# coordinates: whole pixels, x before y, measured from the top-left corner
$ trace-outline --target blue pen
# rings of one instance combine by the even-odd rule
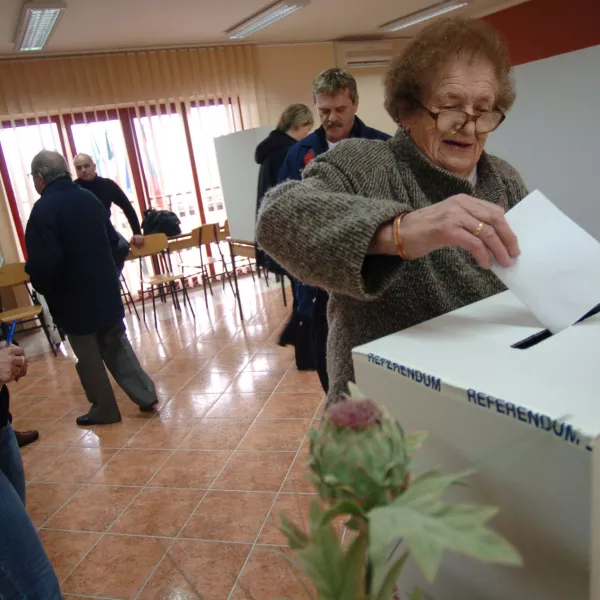
[[[12,343],[16,329],[17,321],[13,321],[10,327],[8,335],[6,341],[6,348],[10,347]]]

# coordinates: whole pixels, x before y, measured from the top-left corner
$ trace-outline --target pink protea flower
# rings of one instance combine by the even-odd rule
[[[328,411],[328,419],[331,424],[338,427],[355,430],[360,430],[365,429],[376,423],[379,423],[382,415],[380,410],[373,400],[369,399],[362,399],[358,400],[348,400],[332,405]]]

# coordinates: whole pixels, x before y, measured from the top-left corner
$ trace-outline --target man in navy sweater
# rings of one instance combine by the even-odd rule
[[[96,197],[73,182],[65,159],[57,152],[41,151],[32,161],[31,171],[36,189],[41,196],[34,206],[26,228],[26,242],[28,257],[26,268],[34,288],[44,295],[55,321],[66,333],[78,361],[77,371],[91,406],[88,414],[76,418],[79,425],[89,425],[113,423],[122,419],[105,366],[129,397],[144,411],[150,411],[158,402],[153,382],[143,370],[125,334],[124,315],[115,256],[118,245],[118,237],[108,217],[108,212]]]
[[[97,172],[97,168],[91,156],[83,153],[75,155],[74,164],[78,178],[74,181],[81,187],[90,191],[97,197],[107,210],[110,216],[113,203],[120,208],[124,213],[130,225],[133,235],[131,242],[135,247],[141,247],[144,241],[138,217],[132,204],[127,196],[115,181],[98,176]]]
[[[300,180],[304,169],[314,159],[347,138],[361,138],[386,141],[392,137],[385,133],[367,126],[356,116],[358,110],[359,98],[356,80],[351,73],[343,69],[333,68],[324,71],[318,75],[313,84],[313,96],[319,115],[321,126],[314,132],[291,147],[279,175],[279,183],[292,179]],[[298,369],[305,369],[307,364],[316,368],[324,391],[328,392],[328,380],[326,358],[326,350],[328,331],[327,315],[328,293],[324,290],[295,281],[297,297],[297,314],[293,316],[281,338],[281,344],[294,343],[296,347],[296,361]],[[299,355],[298,348],[307,346],[306,341],[307,334],[310,338],[309,349],[310,357]]]

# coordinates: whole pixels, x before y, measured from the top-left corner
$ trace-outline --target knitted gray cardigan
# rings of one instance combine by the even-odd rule
[[[433,318],[504,290],[503,284],[489,271],[481,269],[467,252],[457,248],[444,248],[415,261],[405,262],[394,256],[367,256],[368,247],[378,228],[401,213],[426,207],[460,193],[472,195],[509,209],[526,195],[526,186],[516,170],[500,159],[484,153],[479,161],[475,189],[470,182],[438,167],[428,160],[405,133],[400,131],[388,142],[353,139],[345,141],[315,160],[305,169],[302,182],[289,181],[273,189],[264,199],[257,225],[257,241],[275,260],[301,281],[327,289],[331,295],[328,310],[329,332],[327,353],[330,383],[329,402],[341,400],[349,382],[354,379],[351,351],[354,347]]]

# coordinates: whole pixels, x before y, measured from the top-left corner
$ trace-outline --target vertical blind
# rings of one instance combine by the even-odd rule
[[[84,152],[94,157],[100,175],[114,179],[125,191],[141,218],[143,210],[150,207],[174,210],[182,221],[182,229],[188,231],[204,223],[221,222],[226,218],[213,142],[214,137],[259,125],[259,102],[261,91],[257,76],[255,49],[250,46],[140,51],[97,55],[0,61],[0,174],[15,227],[16,240],[23,249],[23,234],[31,208],[38,196],[29,175],[31,159],[41,149],[58,150],[72,163],[75,153]],[[114,225],[128,238],[131,234],[128,223],[119,209],[114,209],[112,217]]]

